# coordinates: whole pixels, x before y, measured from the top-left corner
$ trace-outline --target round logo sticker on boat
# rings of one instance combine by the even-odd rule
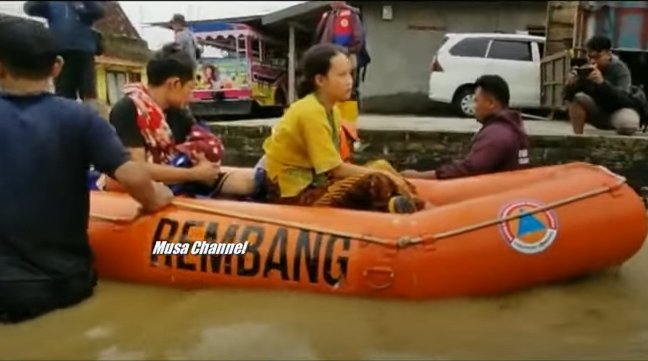
[[[557,220],[555,214],[552,210],[544,210],[532,213],[545,205],[538,202],[532,201],[519,201],[508,205],[503,208],[499,215],[500,219],[515,216],[515,218],[500,223],[500,230],[502,235],[512,248],[521,253],[528,254],[534,254],[542,252],[551,246],[558,234],[558,229]]]

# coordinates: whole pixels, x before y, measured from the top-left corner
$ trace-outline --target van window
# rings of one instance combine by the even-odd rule
[[[488,54],[488,58],[495,59],[522,61],[533,61],[531,46],[530,42],[526,41],[493,40]]]
[[[488,38],[465,38],[453,46],[450,50],[450,54],[454,56],[467,57],[485,57],[488,46],[490,39]]]

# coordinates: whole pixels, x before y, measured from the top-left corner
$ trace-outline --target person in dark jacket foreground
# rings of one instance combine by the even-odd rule
[[[91,108],[49,92],[49,80],[60,71],[61,66],[54,40],[46,28],[40,23],[18,18],[0,19],[0,148],[0,301],[0,323],[14,323],[33,318],[59,308],[71,306],[91,296],[97,279],[93,269],[93,257],[87,234],[89,210],[88,171],[90,164],[120,181],[131,195],[148,211],[154,211],[169,203],[172,195],[168,188],[154,184],[145,169],[132,161],[110,125]]]
[[[98,107],[94,58],[99,48],[97,33],[92,29],[93,24],[105,15],[105,11],[100,1],[26,1],[24,8],[25,13],[31,16],[40,17],[47,20],[50,31],[54,37],[58,50],[64,61],[61,73],[55,80],[55,88],[58,95],[75,100],[79,98],[93,106]]]
[[[413,170],[402,171],[402,175],[408,178],[429,179],[451,179],[489,173],[512,171],[527,167],[529,163],[529,139],[523,127],[520,113],[508,108],[510,95],[508,85],[499,75],[484,75],[475,82],[476,89],[474,100],[475,117],[483,126],[475,135],[470,146],[469,152],[464,160],[444,165],[433,171],[420,172]]]

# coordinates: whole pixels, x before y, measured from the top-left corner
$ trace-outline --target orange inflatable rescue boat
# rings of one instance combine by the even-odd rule
[[[436,206],[414,214],[400,215],[325,208],[300,207],[219,200],[177,198],[173,206],[152,215],[138,215],[136,203],[126,195],[106,192],[92,192],[90,236],[100,278],[184,288],[228,286],[269,289],[288,289],[336,294],[414,299],[493,295],[519,290],[543,283],[564,280],[622,264],[641,248],[648,229],[643,202],[621,177],[601,167],[580,163],[447,181],[416,181],[418,192]]]

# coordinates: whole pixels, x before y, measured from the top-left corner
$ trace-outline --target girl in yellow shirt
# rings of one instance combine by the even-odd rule
[[[301,99],[291,105],[263,145],[265,154],[264,163],[268,184],[268,196],[270,200],[279,203],[301,205],[326,206],[385,211],[396,213],[411,213],[422,207],[423,202],[418,201],[413,197],[414,188],[398,175],[388,172],[355,165],[343,162],[340,152],[340,114],[335,104],[350,99],[352,88],[352,68],[348,57],[343,49],[332,44],[317,44],[304,53],[302,66],[303,78],[298,85],[297,93]]]

